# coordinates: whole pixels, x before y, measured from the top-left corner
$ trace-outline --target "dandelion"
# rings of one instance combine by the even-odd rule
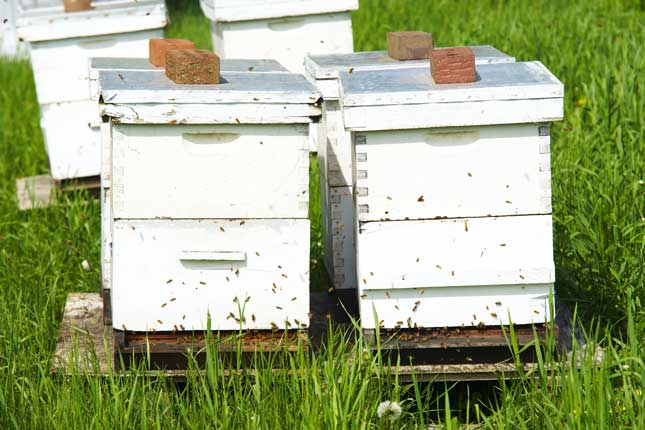
[[[397,402],[385,401],[380,403],[377,409],[377,414],[380,419],[393,423],[398,420],[401,415],[402,411],[400,406]]]
[[[82,269],[87,272],[91,270],[91,265],[88,260],[83,260],[81,264]]]

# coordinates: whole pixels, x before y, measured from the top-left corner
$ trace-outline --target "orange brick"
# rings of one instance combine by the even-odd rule
[[[170,50],[166,53],[166,74],[168,78],[179,84],[218,84],[220,81],[220,61],[219,57],[210,51],[193,49],[185,50],[174,49]]]
[[[195,49],[195,45],[192,41],[183,39],[165,39],[157,38],[155,39],[149,39],[149,62],[156,67],[164,67],[165,65],[167,51],[174,49]]]
[[[471,49],[467,47],[460,47],[456,48],[446,48],[433,50],[430,57],[432,77],[437,84],[469,83],[476,81],[476,75],[475,56]]]
[[[433,41],[432,34],[418,31],[410,32],[392,32],[388,33],[388,56],[397,60],[412,60],[425,59],[429,58],[430,52],[433,48]]]
[[[91,9],[91,0],[64,0],[64,12],[73,12],[89,10]]]

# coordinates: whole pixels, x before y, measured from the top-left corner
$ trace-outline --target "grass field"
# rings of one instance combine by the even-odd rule
[[[546,353],[541,370],[516,382],[453,387],[440,384],[401,384],[394,375],[373,377],[379,359],[358,346],[348,346],[346,334],[337,332],[324,352],[316,357],[303,350],[289,359],[286,371],[274,375],[249,367],[237,377],[222,378],[223,364],[211,350],[205,378],[192,377],[181,391],[162,380],[144,378],[140,369],[123,379],[112,375],[102,378],[79,374],[69,378],[50,376],[51,357],[66,295],[73,291],[99,291],[100,204],[79,197],[52,209],[21,212],[16,209],[15,178],[47,172],[47,163],[39,127],[38,109],[29,63],[0,60],[0,429],[137,428],[353,429],[390,428],[426,429],[432,423],[455,429],[457,424],[476,423],[491,429],[620,429],[645,428],[645,350],[644,276],[645,238],[645,0],[547,1],[361,0],[361,9],[353,15],[356,50],[384,49],[386,31],[414,29],[433,31],[437,45],[490,44],[523,60],[540,60],[566,84],[566,120],[552,128],[552,166],[558,299],[577,306],[581,320],[590,330],[590,346],[582,352],[580,372],[567,365],[550,375],[544,369],[557,363]],[[208,24],[195,1],[169,0],[172,22],[166,34],[194,39],[200,47],[210,48]],[[312,205],[313,287],[323,289],[319,209]],[[399,401],[404,411],[394,424],[377,417],[377,405],[383,400]],[[601,365],[594,366],[591,361],[597,341],[605,350]],[[317,194],[316,168],[312,170],[312,202]],[[91,271],[81,269],[83,259],[91,262]],[[298,378],[287,373],[287,369],[298,369]]]

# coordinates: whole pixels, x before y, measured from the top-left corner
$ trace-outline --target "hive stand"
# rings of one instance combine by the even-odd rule
[[[188,360],[186,353],[200,351],[205,345],[205,334],[139,333],[116,331],[104,323],[102,298],[96,293],[73,293],[68,296],[53,362],[52,373],[66,375],[83,370],[92,374],[107,374],[112,368],[117,369],[150,358],[151,376],[168,376],[177,381],[185,379]],[[382,331],[378,341],[374,332],[366,332],[367,339],[374,349],[380,348],[386,363],[395,363],[399,356],[403,365],[385,365],[384,370],[398,373],[399,379],[409,381],[414,374],[415,380],[436,381],[472,381],[495,380],[517,376],[518,370],[509,349],[509,332],[498,327],[490,328]],[[295,350],[299,344],[312,347],[314,353],[324,343],[331,324],[351,330],[358,311],[355,297],[347,292],[331,295],[321,292],[313,292],[310,296],[312,315],[309,332],[291,332],[285,337],[282,331],[262,335],[257,332],[220,336],[218,351],[234,360],[239,352],[243,361],[257,351]],[[571,347],[571,312],[560,304],[557,310],[556,335],[561,351]],[[516,338],[520,348],[535,340],[533,327],[515,327]],[[530,347],[520,355],[524,372],[538,367]],[[546,327],[535,327],[537,337],[543,339],[547,332]],[[198,364],[203,364],[204,354],[196,354]]]
[[[27,210],[45,208],[57,204],[60,195],[77,193],[81,191],[86,190],[95,198],[99,196],[100,186],[100,179],[98,176],[59,181],[54,179],[49,175],[40,175],[16,179],[16,191],[18,206],[19,210]]]

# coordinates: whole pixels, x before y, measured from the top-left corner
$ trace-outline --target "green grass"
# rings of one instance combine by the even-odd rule
[[[335,333],[326,349],[316,357],[303,349],[290,358],[278,353],[274,359],[286,360],[292,372],[269,373],[261,371],[263,357],[236,377],[223,378],[224,365],[213,350],[205,378],[192,377],[184,389],[173,388],[167,381],[146,378],[136,369],[128,378],[75,375],[71,378],[51,377],[49,369],[65,298],[71,291],[99,291],[99,205],[80,196],[58,207],[22,213],[16,209],[15,178],[47,172],[47,162],[39,128],[38,111],[29,63],[0,60],[0,429],[102,428],[387,428],[375,415],[379,401],[394,400],[402,403],[403,415],[391,428],[426,429],[429,422],[442,422],[450,429],[457,423],[478,422],[491,429],[619,429],[645,428],[643,389],[645,374],[643,339],[645,332],[643,265],[645,258],[645,111],[645,2],[624,0],[570,1],[483,0],[478,2],[438,0],[362,0],[360,10],[353,14],[356,50],[384,49],[386,31],[413,29],[433,31],[437,45],[490,44],[516,56],[518,60],[540,60],[566,84],[566,120],[552,128],[552,166],[558,299],[577,305],[583,324],[591,329],[590,346],[584,350],[579,371],[568,365],[550,375],[544,370],[555,363],[545,350],[545,368],[514,383],[463,387],[399,383],[394,376],[372,377],[379,358],[347,342],[347,334]],[[208,26],[195,1],[170,0],[171,22],[167,35],[192,38],[201,47],[210,48]],[[326,286],[322,268],[317,166],[312,164],[312,278],[315,289]],[[596,340],[605,350],[601,366],[591,365]],[[93,265],[88,273],[80,267],[84,259]]]

